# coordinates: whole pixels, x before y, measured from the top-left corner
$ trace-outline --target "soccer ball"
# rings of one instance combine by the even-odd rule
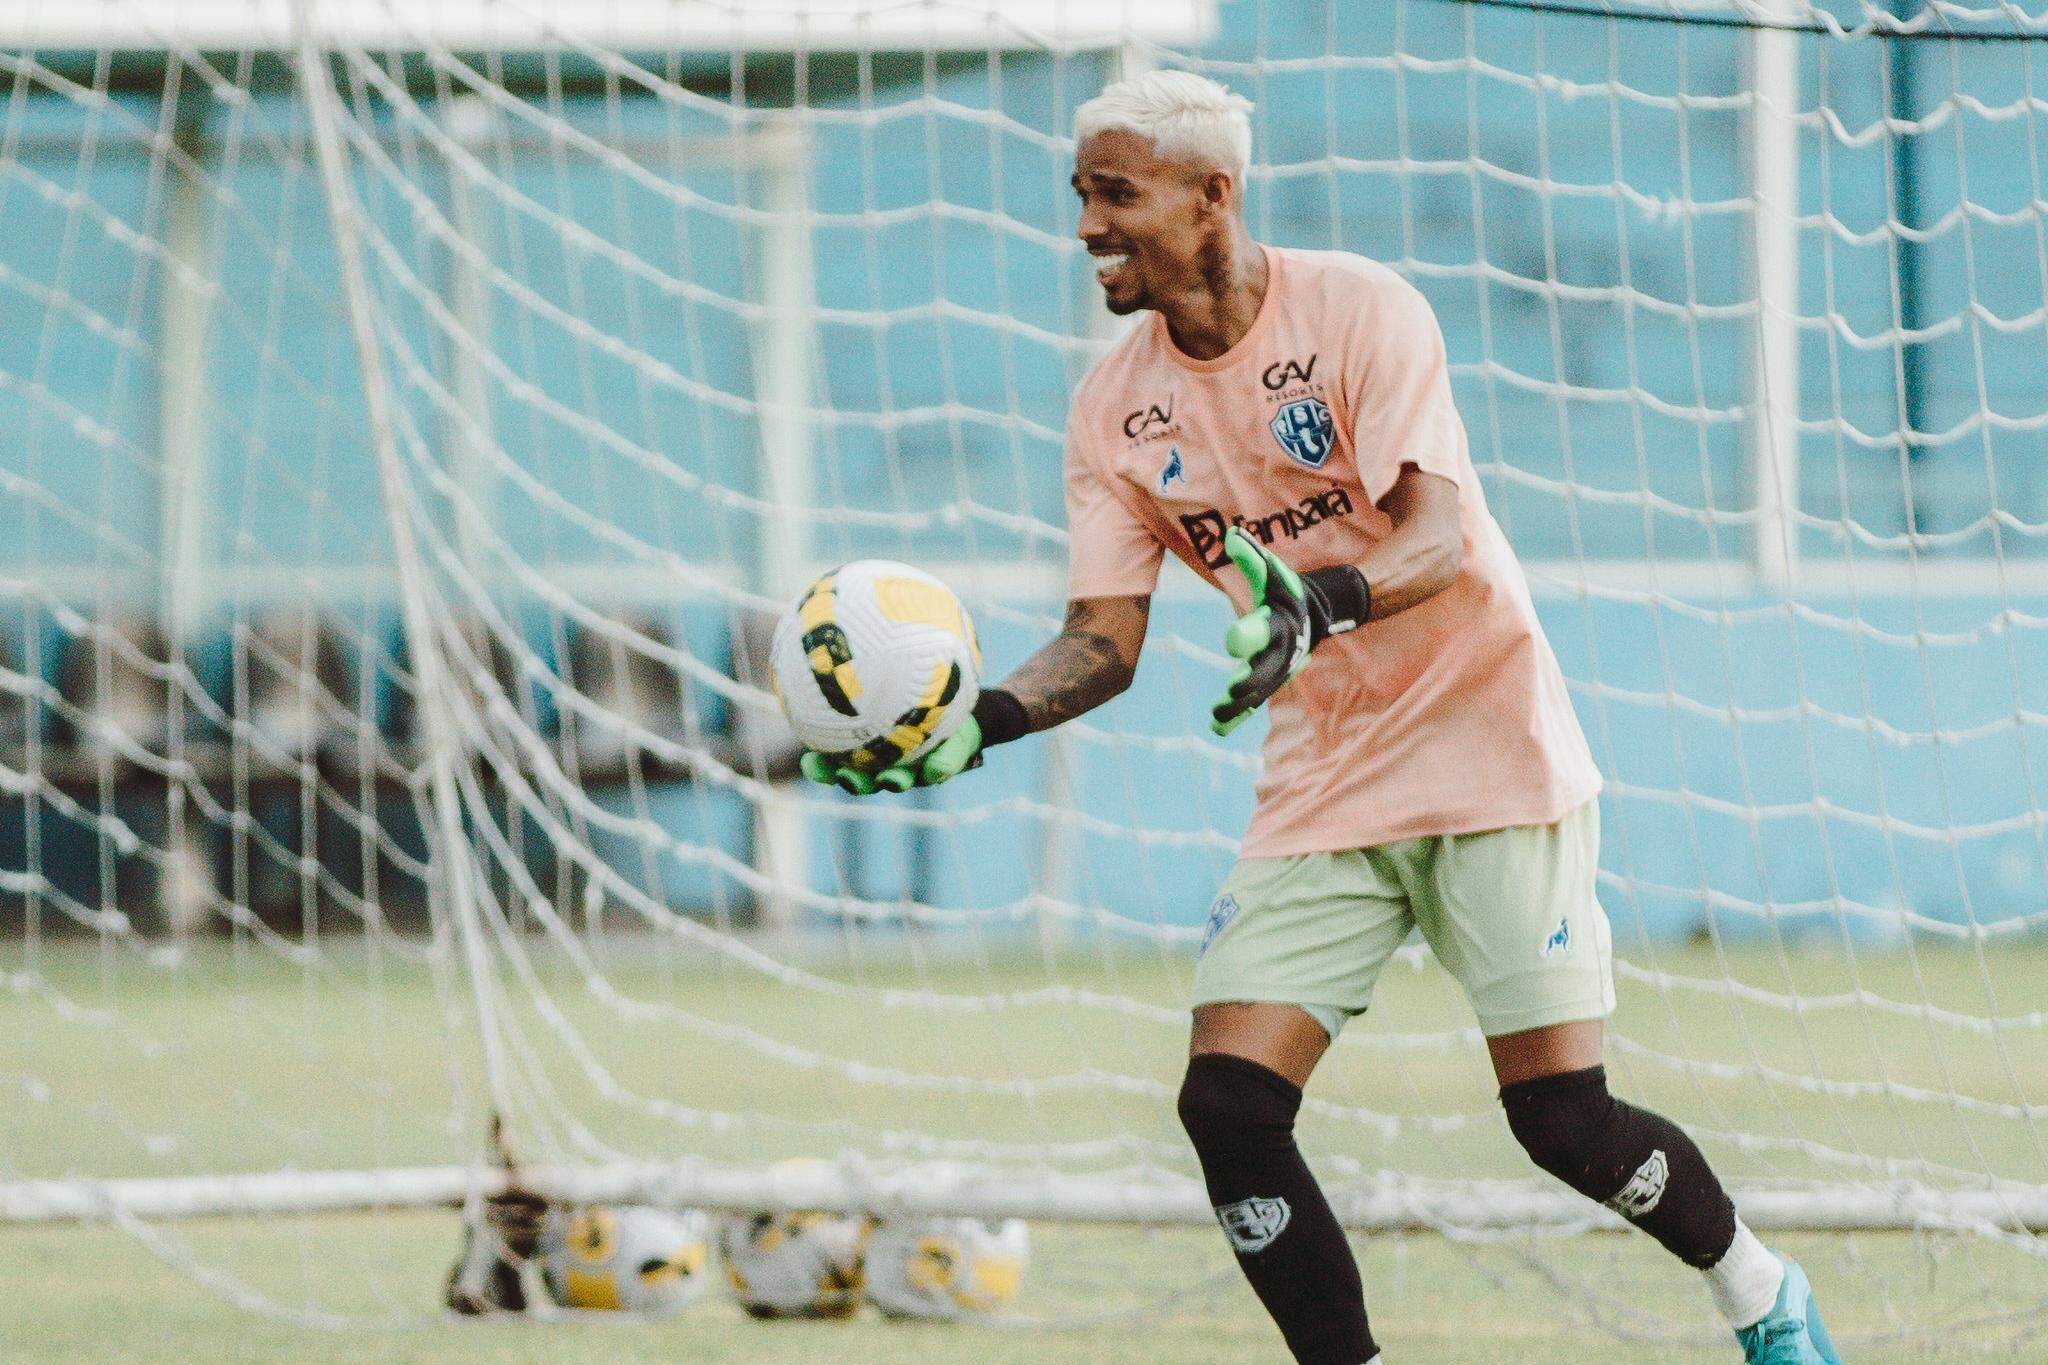
[[[644,1206],[592,1207],[551,1211],[542,1227],[539,1252],[543,1283],[551,1299],[562,1308],[627,1312],[661,1317],[681,1310],[705,1292],[711,1227],[709,1216],[695,1209],[676,1212]]]
[[[858,1309],[863,1283],[862,1257],[869,1226],[866,1220],[810,1210],[786,1214],[729,1215],[722,1227],[721,1246],[733,1292],[750,1315],[759,1318],[847,1318]]]
[[[869,773],[919,759],[953,733],[970,714],[978,695],[979,651],[971,621],[955,595],[939,580],[903,562],[861,559],[818,578],[778,621],[771,643],[771,673],[785,714],[798,739],[835,763]]]
[[[935,1218],[885,1222],[875,1229],[868,1244],[865,1262],[868,1298],[888,1317],[954,1320],[993,1314],[1016,1296],[1028,1251],[1028,1226],[1020,1219],[991,1222],[965,1218]]]

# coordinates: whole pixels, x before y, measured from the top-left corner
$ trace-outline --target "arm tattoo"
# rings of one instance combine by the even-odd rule
[[[1023,704],[1032,732],[1043,730],[1072,719],[1112,699],[1130,684],[1149,615],[1149,597],[1079,599],[1069,602],[1062,632],[1028,659],[1001,684]]]

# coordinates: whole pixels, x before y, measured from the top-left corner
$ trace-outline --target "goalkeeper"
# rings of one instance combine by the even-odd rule
[[[1111,87],[1076,111],[1078,224],[1111,312],[1150,311],[1085,378],[1071,403],[1064,470],[1071,545],[1065,628],[1000,686],[983,690],[970,723],[918,767],[881,774],[882,787],[945,781],[995,746],[1072,719],[1118,695],[1132,679],[1164,550],[1228,595],[1238,615],[1225,646],[1240,661],[1211,719],[1225,734],[1263,705],[1271,718],[1253,818],[1211,913],[1195,980],[1192,1040],[1179,1106],[1219,1219],[1245,1273],[1299,1361],[1356,1365],[1378,1359],[1351,1250],[1292,1136],[1303,1085],[1346,1020],[1367,1009],[1379,970],[1415,925],[1467,994],[1486,1036],[1510,1130],[1539,1168],[1625,1217],[1703,1275],[1750,1362],[1837,1362],[1798,1265],[1765,1249],[1741,1221],[1698,1147],[1674,1123],[1611,1096],[1603,1066],[1603,1021],[1614,1005],[1607,922],[1595,896],[1599,778],[1511,549],[1486,505],[1451,396],[1442,335],[1423,296],[1386,267],[1350,254],[1261,247],[1242,220],[1242,185],[1250,151],[1249,103],[1195,74],[1157,71]],[[807,755],[808,774],[864,791],[878,784]]]

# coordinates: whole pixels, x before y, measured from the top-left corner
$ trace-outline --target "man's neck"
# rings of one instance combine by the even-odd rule
[[[1210,360],[1225,354],[1249,331],[1260,311],[1269,283],[1269,267],[1264,251],[1241,226],[1233,235],[1220,241],[1184,290],[1162,302],[1160,310],[1175,346],[1184,354],[1198,360]]]

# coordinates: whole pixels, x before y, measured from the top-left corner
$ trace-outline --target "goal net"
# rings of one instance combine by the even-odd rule
[[[2048,1274],[2048,839],[2036,755],[2048,708],[2048,17],[2013,5],[1105,1],[556,6],[33,0],[0,18],[0,779],[0,1221],[109,1223],[236,1303],[323,1323],[429,1313],[459,1207],[499,1188],[492,1126],[550,1193],[729,1209],[820,1207],[1039,1219],[1045,1320],[1156,1310],[1232,1271],[1173,1113],[1195,947],[1249,811],[1260,727],[1218,742],[1200,722],[1222,675],[1222,603],[1170,564],[1131,693],[939,790],[858,800],[801,781],[764,674],[765,624],[813,575],[856,556],[913,561],[962,593],[996,678],[1058,628],[1066,551],[1059,470],[1067,394],[1114,337],[1073,232],[1071,111],[1118,74],[1160,65],[1208,73],[1256,101],[1248,216],[1261,241],[1359,252],[1394,265],[1436,308],[1486,497],[1516,547],[1605,778],[1600,894],[1615,927],[1615,1086],[1685,1123],[1759,1228],[1790,1239],[1846,1304],[1842,1338],[2040,1337]],[[1645,1241],[1531,1170],[1505,1130],[1475,1023],[1424,947],[1407,946],[1309,1088],[1301,1141],[1379,1277],[1393,1248],[1447,1236],[1482,1281],[1627,1336],[1681,1339],[1720,1331]]]

